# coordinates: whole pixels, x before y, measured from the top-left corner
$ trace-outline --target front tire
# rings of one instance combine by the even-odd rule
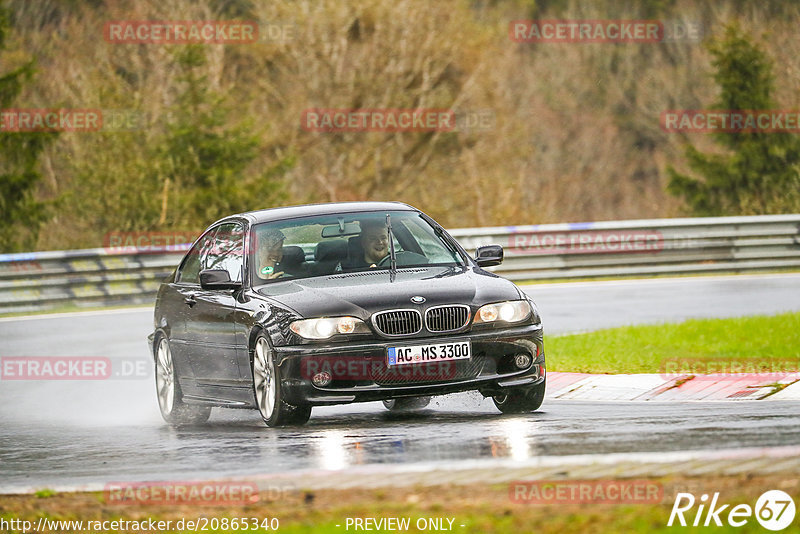
[[[410,397],[382,400],[383,404],[389,411],[398,412],[412,411],[422,409],[428,406],[431,400],[431,396],[420,396],[418,397]]]
[[[503,413],[527,413],[535,411],[539,409],[544,399],[545,391],[545,382],[531,387],[515,389],[505,394],[493,396],[493,401],[496,407]]]
[[[264,336],[259,334],[254,346],[252,362],[253,386],[255,401],[262,418],[267,426],[274,427],[293,425],[301,425],[307,422],[311,413],[311,405],[297,406],[289,404],[283,399],[279,366],[274,363],[274,354]]]
[[[183,402],[182,394],[168,340],[166,336],[161,336],[158,342],[156,350],[156,368],[155,377],[157,397],[160,411],[163,419],[172,426],[177,426],[195,424],[200,424],[208,420],[211,412],[211,407],[204,406],[190,405]]]

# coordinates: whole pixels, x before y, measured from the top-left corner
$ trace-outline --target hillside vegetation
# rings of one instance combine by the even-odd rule
[[[40,232],[17,249],[58,249],[100,246],[108,232],[201,230],[216,218],[233,212],[296,203],[357,200],[402,200],[425,210],[448,227],[455,227],[681,216],[690,212],[681,197],[668,193],[669,172],[693,174],[685,158],[687,143],[704,152],[726,152],[709,134],[667,133],[658,122],[662,110],[709,108],[719,95],[709,44],[733,22],[772,59],[776,107],[798,110],[800,79],[800,9],[795,3],[764,0],[697,1],[677,0],[526,1],[310,0],[271,2],[241,0],[105,1],[48,1],[6,0],[10,25],[0,57],[0,77],[33,61],[34,72],[10,107],[124,110],[135,112],[138,122],[125,131],[63,132],[41,144],[32,198],[45,213]],[[703,40],[681,39],[656,43],[516,43],[509,38],[509,22],[518,19],[653,19],[702,28]],[[466,117],[491,114],[489,127],[424,133],[398,132],[323,133],[301,128],[301,115],[309,108],[446,108]],[[264,28],[290,28],[281,36],[250,44],[206,45],[117,44],[104,40],[103,25],[114,20],[258,20]],[[800,209],[784,203],[778,211]],[[10,211],[0,215],[10,225]]]

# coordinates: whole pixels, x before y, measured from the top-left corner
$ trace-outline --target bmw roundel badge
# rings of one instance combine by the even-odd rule
[[[425,302],[426,300],[424,297],[420,296],[414,296],[410,299],[413,303],[417,304],[421,304]]]

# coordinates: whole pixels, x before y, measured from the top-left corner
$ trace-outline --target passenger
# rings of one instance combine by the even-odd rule
[[[257,256],[257,268],[256,272],[261,279],[276,279],[283,275],[284,271],[279,271],[281,262],[283,258],[283,245],[285,237],[281,231],[274,229],[267,232],[259,236],[259,240]]]

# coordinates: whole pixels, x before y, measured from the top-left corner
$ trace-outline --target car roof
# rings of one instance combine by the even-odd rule
[[[336,203],[326,203],[281,207],[246,212],[230,216],[249,220],[251,224],[316,215],[334,215],[338,213],[346,213],[376,211],[419,211],[415,208],[402,202],[338,202]]]

